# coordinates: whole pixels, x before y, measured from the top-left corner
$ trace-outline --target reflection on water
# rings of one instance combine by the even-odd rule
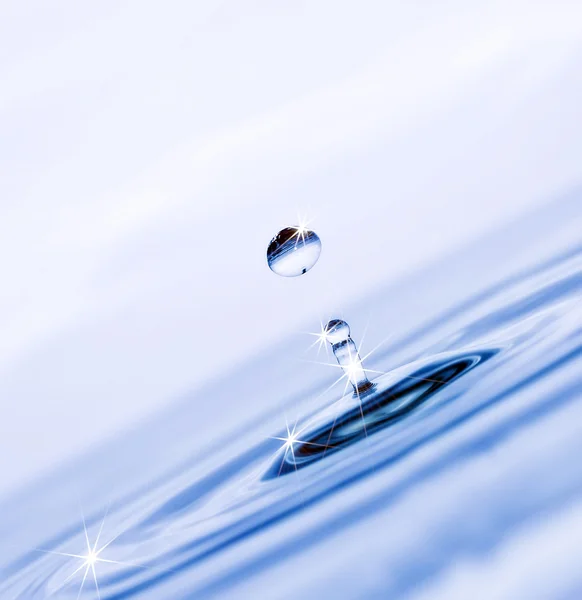
[[[257,401],[264,399],[271,407],[256,421],[244,421],[237,430],[201,448],[182,424],[195,419],[196,401],[182,405],[159,421],[41,482],[3,507],[4,514],[22,515],[19,522],[2,524],[0,599],[96,598],[95,577],[101,598],[290,598],[300,593],[322,598],[448,597],[460,584],[448,576],[452,564],[462,569],[468,557],[488,556],[486,562],[474,561],[462,576],[469,582],[500,576],[502,565],[517,569],[543,552],[545,535],[559,545],[560,533],[581,522],[575,508],[582,500],[582,471],[575,458],[582,450],[582,308],[582,249],[571,248],[484,287],[477,295],[454,297],[435,320],[414,315],[418,325],[374,357],[374,368],[384,372],[364,394],[342,396],[340,386],[322,394],[330,383],[322,377],[307,393],[298,380],[299,366],[290,380],[276,388],[261,385],[262,361],[246,369]],[[568,556],[546,556],[544,566],[560,560],[562,597],[574,597],[580,582],[577,568],[568,569]],[[146,454],[157,425],[165,441],[156,445],[156,457],[117,474],[123,455]],[[295,441],[285,446],[282,416],[296,400],[302,408],[291,425]],[[223,402],[240,403],[238,382],[225,377]],[[386,297],[371,300],[379,316],[392,312]],[[88,545],[102,550],[88,570],[84,557]],[[557,525],[545,531],[541,515],[551,515]],[[78,493],[84,512],[76,511],[77,501],[66,503]],[[516,579],[517,591],[527,578]]]

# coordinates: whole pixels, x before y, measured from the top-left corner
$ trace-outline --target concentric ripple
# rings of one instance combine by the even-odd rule
[[[396,422],[434,397],[437,392],[460,377],[496,354],[497,349],[460,353],[454,356],[431,359],[425,366],[413,369],[412,373],[395,382],[392,373],[377,379],[366,393],[342,399],[339,404],[344,406],[343,410],[339,408],[333,420],[328,420],[325,416],[301,429],[298,440],[293,444],[293,448],[283,453],[283,457],[276,460],[267,474],[267,478],[274,477],[293,472],[344,448]],[[324,421],[322,425],[316,421]]]

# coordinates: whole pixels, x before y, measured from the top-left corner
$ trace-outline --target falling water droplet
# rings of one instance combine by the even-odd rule
[[[321,241],[317,234],[303,226],[283,228],[271,241],[267,250],[267,261],[270,268],[274,273],[286,277],[294,277],[304,274],[314,266],[319,258],[321,251]]]
[[[337,319],[330,320],[324,330],[325,339],[332,345],[332,349],[338,362],[354,389],[354,394],[360,394],[369,390],[373,387],[366,374],[355,343],[351,337],[349,325],[345,321]]]

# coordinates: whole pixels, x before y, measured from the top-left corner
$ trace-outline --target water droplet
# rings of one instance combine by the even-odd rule
[[[337,319],[330,320],[324,330],[325,339],[332,345],[332,349],[338,362],[354,389],[354,394],[360,394],[369,390],[373,387],[366,374],[355,343],[351,337],[349,325],[345,321]]]
[[[294,277],[304,274],[314,266],[319,258],[321,251],[321,242],[316,233],[303,226],[283,228],[271,241],[267,250],[267,259],[269,267],[274,273],[286,277]]]

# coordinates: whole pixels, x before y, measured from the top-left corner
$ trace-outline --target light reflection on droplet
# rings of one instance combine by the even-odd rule
[[[303,226],[283,228],[271,241],[267,250],[267,259],[268,265],[273,272],[284,277],[294,277],[304,274],[314,266],[319,258],[322,246],[320,239],[315,232]]]

